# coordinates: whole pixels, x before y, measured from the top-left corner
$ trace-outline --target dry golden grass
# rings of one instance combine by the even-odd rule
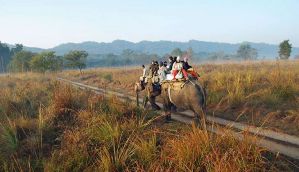
[[[204,64],[194,67],[202,76],[199,80],[208,82],[208,114],[217,116],[235,121],[239,121],[280,131],[299,136],[299,61],[257,61],[255,62],[236,62],[220,64]],[[104,88],[120,91],[126,93],[133,94],[134,83],[137,82],[142,72],[141,68],[134,67],[130,68],[103,68],[86,70],[82,75],[77,71],[69,71],[60,75],[69,79]]]
[[[0,171],[198,171],[242,171],[293,170],[287,166],[282,167],[270,164],[274,162],[263,155],[264,150],[254,145],[254,138],[246,137],[244,141],[238,141],[228,132],[222,136],[212,135],[197,128],[174,122],[166,124],[161,119],[151,120],[157,117],[155,112],[139,109],[132,105],[120,102],[115,98],[107,99],[101,96],[96,96],[88,92],[84,92],[55,81],[50,77],[42,75],[5,78],[0,78],[1,83],[12,81],[15,86],[2,85],[1,93],[0,102],[0,117],[6,120],[0,120]],[[13,109],[7,105],[17,103],[19,108]],[[32,109],[28,110],[26,100],[28,99],[32,105]],[[18,89],[22,90],[16,95]]]

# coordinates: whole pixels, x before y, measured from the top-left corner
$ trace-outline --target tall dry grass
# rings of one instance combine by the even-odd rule
[[[171,166],[177,171],[258,171],[265,168],[266,163],[262,155],[263,149],[256,146],[252,144],[254,142],[254,138],[247,137],[241,142],[233,137],[229,131],[224,131],[225,135],[221,136],[212,135],[201,130],[193,126],[193,127],[186,132],[178,138],[170,140],[167,144],[166,151],[169,155],[166,155],[167,160],[171,162]]]
[[[16,87],[20,87],[24,91],[18,96],[8,96],[14,93],[15,89],[4,85],[0,92],[5,90],[7,97],[1,97],[0,105],[1,109],[0,116],[5,120],[0,122],[0,171],[234,171],[265,171],[270,169],[279,170],[293,170],[287,166],[281,169],[277,166],[271,166],[271,161],[263,154],[264,150],[254,145],[254,138],[245,136],[245,141],[238,141],[227,131],[220,136],[207,133],[193,126],[189,126],[179,123],[165,123],[155,112],[139,109],[132,104],[120,102],[115,98],[108,98],[101,96],[97,96],[89,92],[85,92],[55,81],[51,79],[44,79],[44,75],[35,78],[11,79]],[[19,102],[21,107],[26,106],[26,101],[20,101],[30,97],[33,111],[20,111],[11,109],[8,102]],[[25,82],[31,83],[33,86],[26,86]]]
[[[200,81],[204,82],[208,81],[207,93],[208,91],[208,114],[217,116],[228,119],[265,127],[295,135],[299,135],[299,61],[258,61],[253,62],[249,62],[213,64],[203,64],[195,67],[198,73],[201,73]],[[133,68],[112,68],[114,69],[105,68],[86,70],[82,75],[75,71],[70,71],[62,74],[62,76],[73,80],[104,88],[125,92],[133,95],[134,84],[142,73],[141,69],[135,67]],[[108,82],[107,75],[111,76]]]

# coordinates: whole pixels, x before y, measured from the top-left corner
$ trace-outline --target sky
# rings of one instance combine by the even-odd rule
[[[239,43],[244,41],[255,42],[262,42],[274,44],[279,44],[282,40],[289,39],[293,46],[299,47],[299,0],[0,0],[0,41],[12,44],[19,43],[29,46],[45,48],[50,48],[58,45],[62,43],[73,42],[95,41],[100,42],[111,42],[117,39],[126,40],[134,42],[138,42],[143,40],[156,41],[162,40],[179,41],[183,41],[196,40],[218,42]]]

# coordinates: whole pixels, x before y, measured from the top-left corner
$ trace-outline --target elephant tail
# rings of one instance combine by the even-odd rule
[[[139,93],[142,89],[140,84],[139,83],[135,83],[134,92],[135,90],[136,98],[136,104],[139,108]]]
[[[198,81],[196,85],[195,83],[195,87],[197,88],[201,95],[201,101],[200,99],[201,103],[202,109],[205,113],[207,104],[207,100],[206,97],[207,99],[207,95],[206,88],[207,84],[208,83],[204,82],[203,87]]]
[[[204,103],[205,101],[204,106],[205,110],[206,109],[207,103],[207,95],[208,97],[207,92],[208,81],[204,81],[203,86],[203,90],[205,99]]]

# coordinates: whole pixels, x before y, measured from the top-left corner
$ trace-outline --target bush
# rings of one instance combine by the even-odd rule
[[[113,78],[111,74],[105,74],[104,77],[104,79],[108,81],[108,82],[112,82],[113,80]]]

